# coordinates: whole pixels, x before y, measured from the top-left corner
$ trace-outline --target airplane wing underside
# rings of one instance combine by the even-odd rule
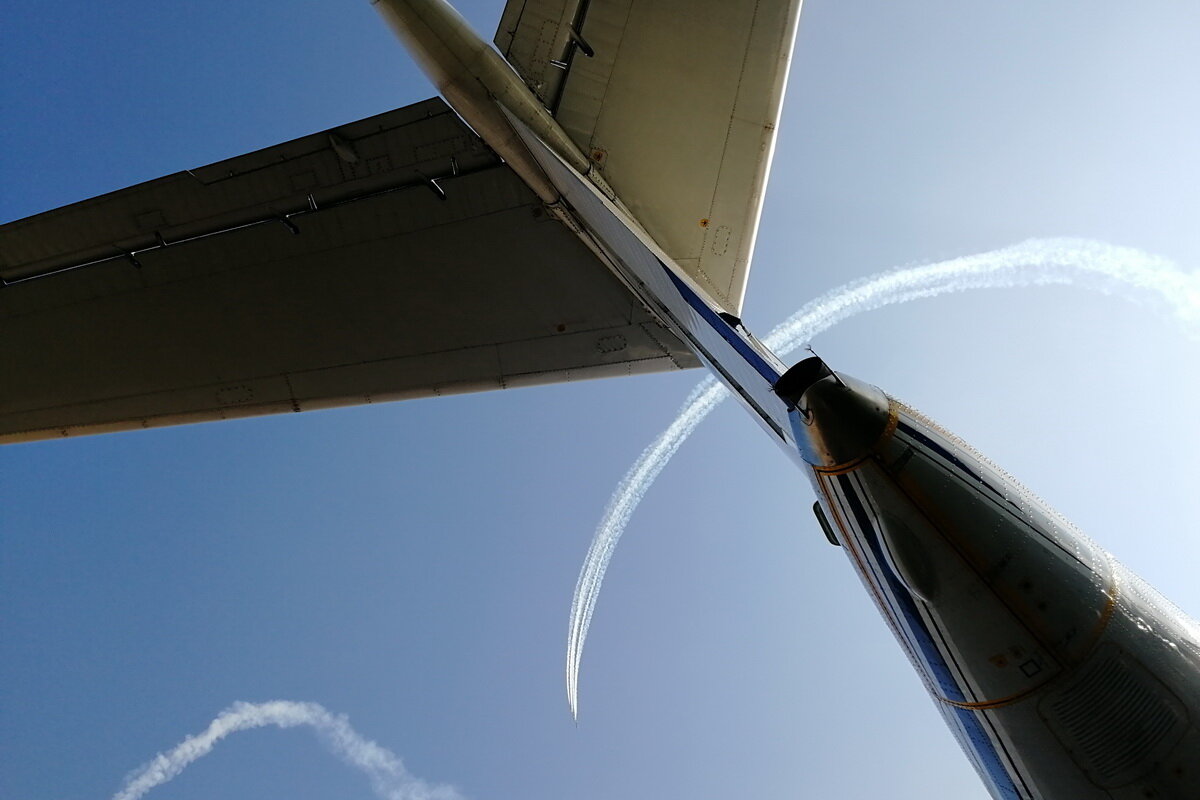
[[[800,0],[660,0],[638,3],[628,0],[508,0],[494,43],[581,150],[586,153],[627,208],[676,264],[724,309],[740,315],[801,5]]]
[[[700,363],[567,227],[549,216],[538,199],[439,98],[0,226],[0,375],[0,443],[696,366]]]

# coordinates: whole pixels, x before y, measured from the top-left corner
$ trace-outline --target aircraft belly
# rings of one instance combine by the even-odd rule
[[[1200,750],[1200,637],[1192,623],[1031,494],[918,413],[889,398],[889,424],[867,456],[847,465],[811,467],[811,478],[851,562],[962,746],[995,798],[1200,798],[1200,773],[1195,756]]]

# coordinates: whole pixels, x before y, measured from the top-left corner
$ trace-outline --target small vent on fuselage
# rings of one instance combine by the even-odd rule
[[[1112,788],[1129,783],[1146,774],[1154,765],[1154,756],[1169,749],[1186,730],[1187,716],[1181,704],[1161,682],[1115,645],[1107,645],[1099,649],[1074,682],[1062,690],[1047,697],[1039,706],[1040,713],[1080,766],[1099,787]]]

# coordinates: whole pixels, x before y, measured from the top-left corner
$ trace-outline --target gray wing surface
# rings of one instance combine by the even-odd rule
[[[698,366],[696,359],[567,227],[546,213],[537,197],[438,98],[317,134],[0,226],[0,443]]]

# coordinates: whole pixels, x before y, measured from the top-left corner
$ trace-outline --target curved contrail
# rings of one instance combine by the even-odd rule
[[[1069,284],[1163,307],[1193,336],[1200,336],[1200,275],[1184,272],[1169,260],[1132,249],[1089,240],[1057,238],[1031,240],[1002,249],[921,266],[901,268],[844,285],[808,303],[763,339],[768,347],[784,355],[843,320],[856,314],[890,305],[972,289]],[[728,396],[728,391],[710,375],[696,386],[669,427],[645,449],[619,483],[596,530],[577,581],[570,618],[566,666],[567,693],[572,715],[577,718],[578,680],[581,655],[605,571],[627,523],[642,497],[673,455],[709,412]]]
[[[150,790],[171,780],[192,763],[210,752],[217,742],[235,732],[273,725],[283,728],[305,725],[313,728],[324,742],[341,760],[366,774],[376,795],[383,800],[462,800],[457,791],[449,786],[431,785],[411,775],[396,755],[362,736],[350,726],[344,715],[334,715],[317,703],[278,700],[259,703],[237,702],[217,716],[205,731],[188,737],[170,751],[162,753],[129,775],[112,800],[138,800]]]

